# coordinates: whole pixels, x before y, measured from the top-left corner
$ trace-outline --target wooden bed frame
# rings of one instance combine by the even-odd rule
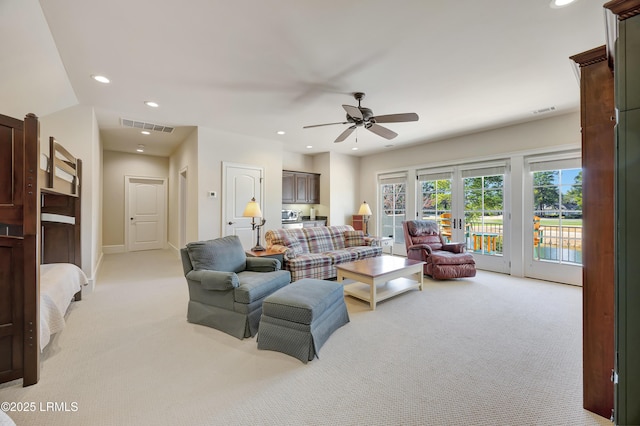
[[[80,183],[82,162],[71,155],[51,137],[47,171],[40,169],[39,121],[35,114],[29,114],[22,120],[0,115],[0,383],[23,378],[23,386],[35,384],[39,381],[40,354],[39,271],[41,263],[72,263],[81,268],[80,223]],[[58,170],[63,170],[72,182],[56,176]],[[79,291],[74,297],[78,301],[81,296]]]

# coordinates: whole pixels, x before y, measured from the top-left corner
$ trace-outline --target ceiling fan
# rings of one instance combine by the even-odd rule
[[[353,124],[338,136],[334,142],[337,143],[344,141],[357,127],[362,127],[386,139],[392,139],[399,135],[388,128],[379,125],[378,123],[392,123],[418,121],[419,117],[416,113],[404,113],[374,116],[372,109],[361,107],[360,102],[366,95],[361,92],[357,92],[352,95],[358,102],[358,106],[342,105],[346,112],[346,122],[340,122],[305,126],[302,128],[309,128],[341,124]]]

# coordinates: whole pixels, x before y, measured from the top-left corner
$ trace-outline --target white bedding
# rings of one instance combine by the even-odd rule
[[[41,350],[49,343],[51,335],[57,333],[63,329],[65,325],[64,316],[75,294],[80,291],[82,286],[88,284],[88,279],[82,270],[74,264],[64,263],[40,264],[40,348]]]

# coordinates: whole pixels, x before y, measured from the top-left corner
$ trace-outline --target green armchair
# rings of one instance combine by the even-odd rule
[[[189,322],[212,327],[240,339],[253,336],[257,333],[264,298],[290,283],[291,276],[289,271],[281,270],[280,262],[276,259],[269,258],[247,257],[237,236],[229,236],[212,240],[188,243],[181,251],[183,267],[189,290],[189,300],[187,318]]]

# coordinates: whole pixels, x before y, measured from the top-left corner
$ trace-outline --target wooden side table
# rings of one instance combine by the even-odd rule
[[[267,250],[261,251],[246,250],[246,255],[250,257],[259,257],[274,258],[279,260],[282,266],[284,265],[283,260],[284,260],[283,255],[283,253],[277,251],[273,251],[269,249],[265,249]]]

